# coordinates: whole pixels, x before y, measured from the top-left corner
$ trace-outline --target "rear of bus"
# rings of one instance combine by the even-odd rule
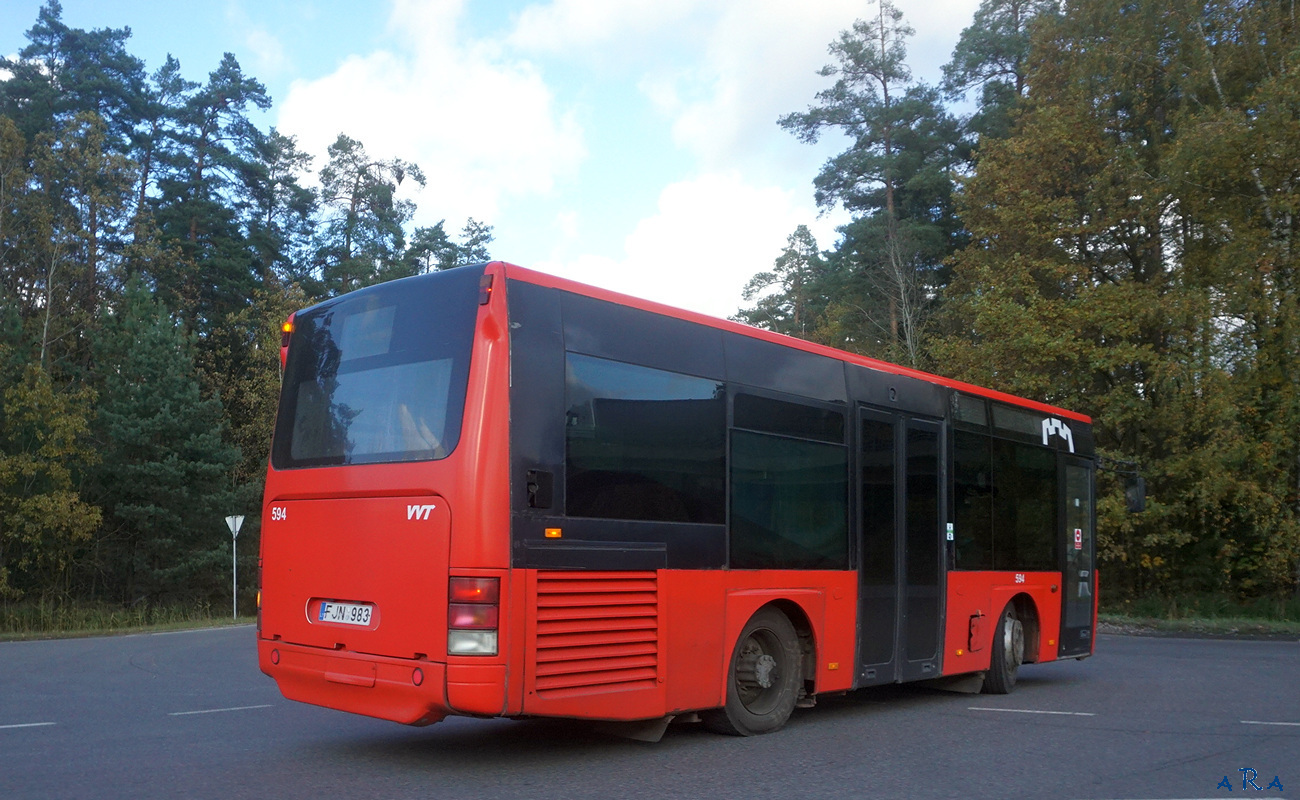
[[[429,724],[451,713],[498,714],[504,710],[505,662],[500,641],[508,583],[507,393],[508,365],[504,299],[491,297],[496,264],[418,276],[356,291],[296,313],[286,325],[287,355],[265,495],[259,581],[258,664],[290,699],[412,724]]]

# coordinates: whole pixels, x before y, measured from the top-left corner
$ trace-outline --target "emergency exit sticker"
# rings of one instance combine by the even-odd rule
[[[1081,529],[1077,528],[1074,531],[1074,549],[1079,550],[1083,550],[1083,534]]]

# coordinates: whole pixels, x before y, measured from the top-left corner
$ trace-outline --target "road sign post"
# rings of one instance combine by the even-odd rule
[[[237,552],[236,543],[238,534],[244,520],[244,515],[233,515],[225,517],[225,521],[232,535],[232,617],[237,619]]]

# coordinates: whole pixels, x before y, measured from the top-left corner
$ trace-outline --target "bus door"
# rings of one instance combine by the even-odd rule
[[[938,676],[940,669],[938,654],[941,631],[941,505],[942,423],[871,408],[859,409],[860,460],[859,545],[860,564],[859,662],[856,686]]]
[[[1058,655],[1063,658],[1091,653],[1092,645],[1095,584],[1093,470],[1090,461],[1070,456],[1063,456],[1062,514],[1058,517],[1064,521],[1064,552],[1061,558],[1063,585],[1062,621]]]

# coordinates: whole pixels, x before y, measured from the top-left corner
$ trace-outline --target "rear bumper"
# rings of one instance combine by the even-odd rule
[[[455,712],[448,707],[446,695],[446,665],[442,663],[337,652],[261,639],[258,643],[258,657],[260,670],[275,679],[282,694],[288,699],[417,726],[432,724]]]

